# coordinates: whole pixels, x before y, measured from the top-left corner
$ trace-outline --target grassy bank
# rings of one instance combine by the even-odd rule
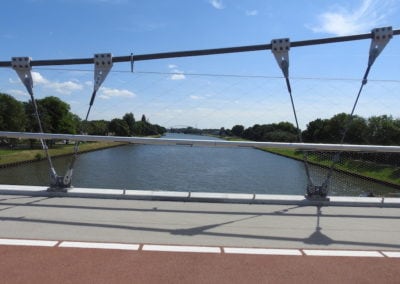
[[[396,167],[391,165],[375,163],[367,161],[357,160],[342,157],[342,161],[335,166],[335,169],[349,174],[384,183],[400,188],[400,167]],[[288,149],[262,148],[258,148],[261,150],[286,157],[298,160],[303,162],[303,154],[299,151]],[[331,159],[321,157],[320,155],[308,154],[308,161],[312,164],[324,167],[330,167],[332,163]],[[232,141],[246,141],[245,139],[232,137],[219,137],[225,140]]]
[[[342,158],[342,161],[334,166],[337,170],[364,178],[386,183],[400,187],[400,167],[396,167],[391,165],[375,163],[367,161],[357,160],[346,158]],[[297,151],[288,149],[283,149],[261,148],[261,150],[302,161],[303,159],[303,154]],[[324,158],[318,155],[310,154],[308,156],[308,161],[313,164],[325,167],[330,167],[332,163],[332,159]]]
[[[44,150],[40,149],[0,149],[0,166],[4,167],[5,166],[20,163],[38,160],[45,158]],[[87,152],[123,145],[123,143],[105,142],[88,142],[84,143],[81,143],[79,149],[79,153]],[[52,157],[71,155],[73,152],[74,144],[57,144],[48,151]]]

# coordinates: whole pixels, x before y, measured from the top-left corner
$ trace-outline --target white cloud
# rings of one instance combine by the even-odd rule
[[[259,11],[258,13],[258,10],[246,10],[245,14],[247,15],[245,16],[254,16],[258,15]]]
[[[62,94],[70,94],[75,91],[82,90],[83,86],[77,82],[71,81],[60,82],[56,81],[51,81],[47,79],[38,72],[31,72],[33,81],[35,84],[40,85],[57,93]]]
[[[127,98],[136,96],[136,94],[128,90],[124,89],[117,89],[111,88],[103,87],[100,89],[100,93],[99,97],[103,99],[109,99],[113,97],[125,97]]]
[[[318,15],[319,25],[309,27],[313,32],[320,33],[326,33],[339,36],[360,33],[368,32],[373,28],[378,27],[384,23],[386,19],[394,10],[394,0],[362,0],[360,6],[352,10],[349,9],[342,6],[337,6],[330,9],[330,11]]]
[[[47,86],[47,87],[52,89],[56,92],[62,94],[70,94],[74,91],[81,90],[83,89],[83,86],[75,82],[71,81],[68,81],[64,82],[50,82]]]
[[[28,96],[28,93],[21,90],[15,89],[10,89],[9,91],[8,89],[6,93],[10,94],[14,96]]]
[[[46,79],[38,72],[31,72],[33,81],[36,84],[49,84],[50,82]]]
[[[201,100],[205,98],[201,96],[191,95],[190,94],[190,98],[194,100]]]
[[[19,80],[15,80],[11,78],[9,78],[9,83],[12,84],[19,84],[22,82]]]
[[[222,0],[209,0],[209,2],[214,8],[219,9],[224,9],[225,7],[222,2]]]
[[[184,80],[186,77],[183,72],[177,70],[173,72],[177,72],[173,74],[172,74],[170,78],[172,80]]]
[[[178,67],[177,65],[173,64],[169,64],[168,67],[173,73],[170,77],[171,80],[182,80],[186,79],[186,75],[185,77],[184,72],[177,69]]]

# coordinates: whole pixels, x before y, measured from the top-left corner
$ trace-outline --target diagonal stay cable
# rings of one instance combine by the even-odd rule
[[[339,144],[343,144],[345,138],[349,130],[354,118],[354,113],[363,89],[367,82],[369,73],[373,64],[378,56],[389,41],[393,36],[393,31],[391,27],[386,27],[382,28],[376,28],[371,31],[371,36],[372,40],[369,53],[368,64],[360,87],[351,111],[345,125],[343,133]],[[272,40],[271,44],[272,48],[271,49],[282,71],[285,78],[287,87],[290,97],[298,134],[299,142],[302,143],[301,132],[299,126],[289,78],[289,57],[288,52],[290,48],[290,42],[288,38],[284,39],[280,39]],[[303,151],[304,162],[308,181],[307,192],[306,196],[309,198],[325,198],[328,194],[328,186],[332,176],[335,167],[339,161],[342,151],[338,151],[334,156],[326,178],[322,185],[315,185],[313,182],[309,172],[309,168],[307,158],[307,154]]]
[[[31,99],[35,117],[39,128],[40,133],[44,134],[44,132],[38,109],[37,103],[34,95],[33,88],[33,80],[31,70],[31,58],[27,57],[12,57],[12,67],[16,72],[21,81],[29,94]],[[57,183],[57,175],[54,167],[52,161],[48,148],[46,141],[40,137],[40,142],[43,149],[50,168],[50,184],[52,185]]]
[[[87,112],[84,120],[81,126],[81,134],[83,134],[84,128],[87,124],[89,115],[91,110],[98,90],[105,79],[109,73],[113,65],[113,59],[111,53],[107,53],[103,54],[95,54],[94,59],[95,70],[94,71],[94,85],[92,94]],[[74,166],[78,156],[78,152],[80,143],[80,141],[75,141],[74,148],[74,152],[72,157],[67,171],[63,179],[62,183],[58,185],[58,188],[64,189],[70,187],[71,185],[72,178]]]
[[[387,34],[381,35],[375,35],[371,43],[370,53],[368,63],[358,92],[354,103],[351,111],[347,119],[340,142],[339,144],[343,144],[347,134],[355,117],[354,113],[358,103],[364,87],[368,81],[368,76],[372,66],[378,56],[390,39],[392,38],[391,29],[387,29]],[[324,182],[324,185],[327,186],[332,176],[335,166],[339,163],[341,154],[342,155],[343,151],[340,151],[335,154],[326,179]],[[379,32],[379,29],[375,29],[371,32],[375,33]],[[375,38],[380,37],[377,39]],[[382,31],[385,32],[385,30]]]
[[[289,77],[289,56],[290,42],[288,38],[282,39],[276,39],[271,41],[271,50],[278,64],[281,69],[284,76],[287,88],[290,98],[292,109],[294,115],[298,140],[301,143],[303,143],[302,134],[299,125],[297,113],[293,97],[291,85]],[[308,161],[307,152],[303,151],[303,161],[306,174],[307,178],[307,188],[313,188],[314,184],[311,176]]]
[[[391,27],[384,28],[373,29],[371,33],[372,40],[369,53],[369,57],[367,66],[359,89],[354,103],[351,111],[346,121],[341,139],[339,144],[343,144],[347,134],[355,117],[354,113],[365,85],[367,84],[368,80],[368,76],[370,72],[372,66],[378,56],[393,36],[393,32]],[[333,174],[335,167],[339,162],[343,151],[338,151],[334,156],[331,164],[326,178],[322,186],[326,195],[328,192],[328,186]]]

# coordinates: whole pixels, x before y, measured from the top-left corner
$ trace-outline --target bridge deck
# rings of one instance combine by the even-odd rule
[[[303,197],[262,197],[265,204],[227,203],[231,201],[238,202],[247,196],[218,195],[200,194],[196,198],[209,201],[213,198],[221,203],[199,202],[185,202],[191,198],[174,195],[182,201],[132,200],[132,196],[121,194],[116,199],[113,191],[96,190],[88,195],[88,189],[76,189],[70,194],[87,198],[68,197],[64,194],[54,195],[39,187],[1,186],[0,194],[0,274],[6,283],[41,283],[46,282],[73,283],[132,283],[133,279],[141,283],[260,283],[264,282],[283,283],[356,283],[397,283],[399,278],[400,250],[400,217],[397,199],[367,201],[362,198],[337,198],[331,201],[334,206],[318,206],[305,202]],[[171,198],[168,194],[135,192],[143,199]]]
[[[16,188],[10,188],[13,195],[7,194],[7,186],[3,186],[0,193],[0,238],[33,239],[66,241],[117,242],[125,243],[150,244],[192,245],[227,247],[236,246],[240,247],[287,248],[304,249],[308,248],[374,250],[400,250],[400,219],[399,208],[373,206],[361,199],[358,206],[367,205],[363,207],[344,206],[345,197],[341,199],[341,206],[324,206],[320,207],[305,203],[302,197],[298,197],[287,204],[250,204],[171,201],[62,197],[52,196],[36,187],[36,196],[15,195]],[[356,199],[350,197],[351,205],[356,205]],[[395,204],[400,200],[392,199],[391,204]]]

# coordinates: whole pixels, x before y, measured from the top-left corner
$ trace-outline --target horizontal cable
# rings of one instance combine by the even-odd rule
[[[198,73],[176,72],[148,71],[139,71],[117,70],[110,70],[110,73],[128,73],[150,75],[164,75],[168,76],[175,75],[179,75],[205,77],[228,77],[235,78],[274,79],[281,79],[285,77],[281,76],[261,75],[226,74],[216,73]],[[290,79],[295,80],[307,80],[330,81],[354,81],[359,82],[360,78],[321,77],[320,77],[290,77]],[[52,68],[40,67],[33,69],[39,71],[69,71],[86,72],[91,73],[94,71],[91,69],[61,68]],[[396,83],[400,83],[400,80],[392,79],[369,79],[368,82],[373,82]]]
[[[172,58],[197,56],[212,55],[233,53],[268,50],[271,50],[271,44],[263,44],[259,45],[255,45],[232,47],[211,49],[195,50],[170,52],[149,54],[121,56],[113,57],[113,63],[122,62],[141,61],[148,60]],[[291,47],[298,47],[323,44],[351,41],[367,39],[371,38],[373,34],[370,33],[364,34],[327,38],[297,41],[291,42]],[[79,58],[77,59],[66,59],[44,60],[31,60],[31,66],[69,65],[94,64],[94,58]],[[11,61],[0,61],[0,67],[11,67]],[[400,35],[400,29],[396,30],[393,30],[393,35]]]
[[[327,144],[305,143],[262,142],[244,141],[205,140],[185,139],[152,138],[134,137],[108,136],[83,135],[61,134],[40,133],[18,132],[8,132],[0,131],[0,137],[11,138],[34,139],[43,139],[64,140],[93,142],[97,141],[108,142],[123,142],[127,143],[148,145],[193,146],[218,147],[235,147],[244,148],[242,147],[258,148],[262,147],[269,148],[289,149],[313,151],[346,151],[369,152],[400,153],[400,146],[359,145],[339,144]]]

